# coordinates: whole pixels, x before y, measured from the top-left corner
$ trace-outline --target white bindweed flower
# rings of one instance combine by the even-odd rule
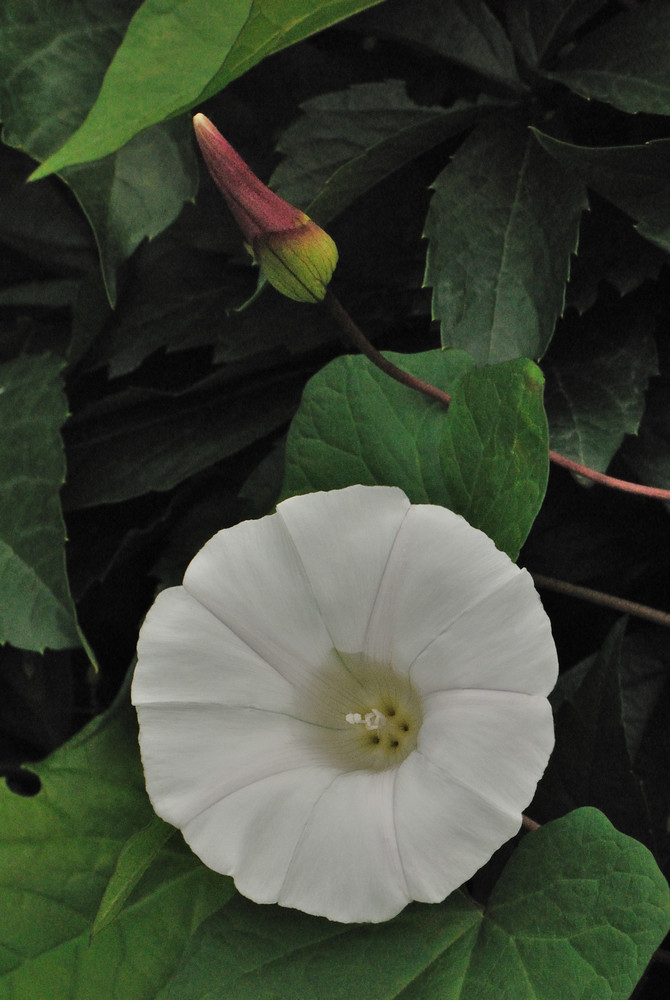
[[[158,815],[178,827],[193,850],[211,869],[233,876],[239,892],[259,903],[275,902],[338,921],[381,921],[393,917],[410,901],[438,902],[472,876],[517,830],[553,747],[553,717],[546,697],[556,680],[557,660],[549,623],[529,576],[460,516],[440,506],[412,505],[399,488],[358,486],[296,497],[279,504],[276,514],[225,529],[208,541],[188,567],[182,586],[161,592],[142,626],[132,696],[140,720],[140,744],[148,793]]]

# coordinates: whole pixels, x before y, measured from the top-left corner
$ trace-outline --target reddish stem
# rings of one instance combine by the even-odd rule
[[[666,501],[670,501],[670,490],[646,486],[612,477],[585,466],[554,451],[550,451],[549,456],[551,461],[577,474],[603,485],[622,491]]]
[[[556,579],[539,574],[532,573],[533,580],[539,589],[545,589],[577,598],[627,614],[647,620],[666,627],[670,627],[670,614],[644,605],[565,581]]]

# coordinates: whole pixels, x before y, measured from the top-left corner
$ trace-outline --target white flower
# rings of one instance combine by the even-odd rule
[[[395,915],[410,901],[439,902],[474,874],[520,827],[522,809],[529,803],[553,746],[552,716],[546,697],[556,679],[557,661],[549,624],[529,576],[461,517],[440,506],[412,505],[398,488],[359,486],[286,499],[273,515],[224,529],[207,542],[188,567],[182,586],[161,592],[142,626],[132,696],[139,716],[141,751],[148,793],[158,815],[181,829],[187,843],[209,868],[233,876],[239,892],[259,903],[275,902],[340,921],[383,921]]]

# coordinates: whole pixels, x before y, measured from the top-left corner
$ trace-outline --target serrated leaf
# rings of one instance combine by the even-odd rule
[[[3,64],[3,77],[0,81],[0,106],[4,123],[3,140],[42,161],[58,148],[83,120],[100,87],[106,67],[122,37],[135,5],[134,0],[118,0],[93,8],[82,0],[10,0],[0,6],[0,48]],[[152,127],[119,152],[91,166],[60,172],[80,203],[94,231],[110,301],[116,301],[116,267],[131,254],[144,238],[153,238],[173,221],[186,199],[194,197],[198,175],[189,124],[182,120]]]
[[[636,434],[644,411],[645,395],[650,377],[658,373],[658,359],[653,335],[640,323],[637,328],[621,333],[611,332],[602,336],[591,328],[572,346],[569,355],[548,361],[544,368],[546,380],[545,399],[552,449],[588,467],[604,472],[627,434]]]
[[[223,9],[219,0],[173,0],[167,6],[163,0],[145,0],[130,22],[126,34],[109,67],[96,102],[83,123],[64,145],[34,172],[33,180],[75,164],[93,161],[114,152],[143,130],[189,109],[221,89],[263,58],[371,5],[379,0],[327,0],[316,5],[310,0],[229,0]]]
[[[452,0],[447,4],[439,0],[415,0],[409,5],[403,0],[387,0],[380,8],[365,16],[362,23],[376,33],[393,36],[404,44],[413,43],[448,60],[477,73],[496,86],[519,92],[525,89],[519,78],[513,49],[504,29],[489,7],[481,0]]]
[[[271,186],[292,205],[303,206],[312,219],[325,226],[357,198],[396,170],[447,138],[464,130],[497,105],[493,102],[458,100],[449,108],[420,106],[407,97],[404,81],[388,80],[381,83],[357,84],[343,91],[326,94],[301,104],[304,114],[284,132],[277,148],[286,157],[272,176]]]
[[[637,220],[636,228],[640,234],[666,251],[670,251],[670,139],[655,140],[639,145],[607,147],[588,147],[571,144],[532,129],[536,138],[545,150],[567,168],[581,175],[587,185]]]
[[[603,101],[629,113],[642,112],[665,115],[670,114],[670,8],[664,0],[650,0],[624,11],[583,37],[561,59],[556,70],[546,75],[561,82],[583,97]]]
[[[219,371],[181,392],[134,388],[123,390],[79,412],[69,425],[66,439],[70,474],[62,499],[67,509],[76,509],[107,503],[115,503],[153,491],[166,491],[200,471],[242,450],[288,422],[296,408],[304,377],[299,371],[286,374],[262,374],[238,383],[233,382],[234,372]]]
[[[536,359],[543,355],[553,335],[556,319],[563,310],[571,253],[576,251],[581,213],[587,204],[584,187],[571,173],[557,168],[546,155],[538,156],[532,136],[518,119],[500,115],[480,123],[436,181],[425,225],[425,234],[429,240],[424,283],[433,289],[433,316],[440,320],[442,344],[467,350],[479,363],[493,363],[520,357]]]
[[[451,508],[493,538],[497,545],[515,559],[544,497],[547,473],[547,446],[541,375],[531,362],[519,361],[476,372],[465,353],[432,351],[414,355],[386,354],[402,369],[453,394],[448,412],[440,403],[394,381],[361,357],[342,357],[330,363],[309,381],[288,435],[283,496],[321,490],[331,490],[358,483],[400,486],[414,503],[435,503]]]
[[[30,650],[61,649],[80,645],[73,602],[70,593],[65,564],[65,529],[58,494],[65,478],[65,465],[60,430],[69,414],[60,373],[64,365],[60,358],[47,354],[19,357],[0,366],[0,595],[0,640]]]
[[[202,920],[221,906],[232,893],[232,882],[207,870],[185,848],[163,849],[153,872],[147,874],[116,921],[89,942],[91,927],[100,900],[126,840],[153,815],[144,788],[137,745],[135,713],[124,707],[96,720],[46,761],[30,767],[41,781],[41,791],[32,798],[20,797],[0,785],[0,878],[3,888],[3,906],[0,915],[0,993],[15,1000],[142,1000],[155,996],[176,968],[187,940]]]
[[[545,58],[550,58],[572,35],[581,26],[605,4],[606,0],[545,0],[541,4],[531,0],[515,0],[507,4],[506,20],[512,41],[516,50],[530,67],[538,67]]]
[[[488,1000],[528,997],[534,1000],[556,1000],[558,983],[562,1000],[607,996],[611,1000],[626,1000],[670,922],[668,887],[646,848],[616,831],[596,809],[581,809],[525,837],[506,866],[483,914],[458,891],[438,906],[412,905],[391,922],[377,925],[341,925],[276,907],[256,907],[237,896],[196,932],[185,960],[160,1000],[214,1000],[234,996],[236,1000],[335,1000],[372,996],[380,1000]]]

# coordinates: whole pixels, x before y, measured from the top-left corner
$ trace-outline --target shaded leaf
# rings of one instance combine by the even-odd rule
[[[670,251],[670,139],[656,140],[639,145],[610,147],[588,147],[575,145],[556,139],[537,130],[532,130],[539,143],[567,169],[573,170],[583,178],[586,184],[638,221],[636,228],[640,234],[666,251]]]
[[[10,0],[0,7],[0,45],[4,70],[0,85],[0,108],[4,122],[3,141],[30,154],[34,159],[44,160],[79,126],[95,98],[108,65],[137,3],[132,0],[118,0],[93,7],[82,0]],[[110,300],[116,299],[116,269],[144,239],[153,237],[173,221],[186,199],[194,197],[198,174],[188,122],[176,121],[150,129],[120,152],[88,167],[60,172],[74,192],[94,231]]]
[[[512,46],[502,26],[490,9],[482,0],[452,0],[447,5],[440,0],[415,0],[410,6],[402,0],[387,0],[379,9],[365,15],[362,23],[380,34],[393,36],[405,44],[409,41],[479,74],[492,83],[516,91],[523,91],[524,87],[518,76]]]
[[[560,684],[552,698],[561,699],[555,718],[556,744],[534,802],[540,816],[550,817],[581,806],[593,806],[601,809],[616,826],[630,835],[649,844],[651,837],[650,824],[640,782],[633,771],[624,728],[621,667],[621,649],[627,620],[623,617],[613,628],[599,653],[585,669],[578,667],[578,675],[572,691],[570,683],[564,695]]]
[[[570,173],[557,168],[545,154],[538,156],[532,136],[520,121],[503,115],[480,123],[436,181],[424,228],[429,241],[424,282],[433,288],[433,316],[440,320],[442,344],[467,350],[479,363],[493,363],[519,357],[539,358],[549,344],[557,317],[563,310],[571,253],[576,250],[581,212],[587,205],[583,184]]]
[[[521,361],[474,372],[471,359],[465,353],[432,351],[414,355],[387,354],[399,367],[453,394],[448,412],[441,404],[391,379],[361,357],[338,357],[310,380],[288,434],[283,496],[315,491],[336,489],[357,483],[400,486],[414,503],[434,503],[449,507],[489,535],[503,551],[515,558],[541,504],[547,477],[546,423],[542,403],[542,378],[533,363]]]
[[[497,105],[492,102],[459,100],[449,108],[420,106],[408,98],[402,81],[388,80],[383,82],[354,85],[345,90],[320,96],[304,103],[302,107],[304,114],[284,132],[277,148],[286,157],[272,176],[271,185],[289,202],[301,207],[323,227],[357,198],[397,169],[447,138],[464,130]]]
[[[67,443],[70,474],[63,498],[67,508],[82,508],[104,503],[115,503],[153,491],[168,490],[197,472],[238,452],[288,422],[295,410],[304,379],[301,372],[262,375],[237,384],[229,371],[218,371],[190,388],[175,393],[150,389],[129,388],[79,412],[68,428]]]
[[[147,870],[156,859],[167,842],[175,833],[175,828],[154,815],[146,826],[132,834],[123,847],[118,857],[114,871],[108,883],[93,924],[91,939],[118,916],[127,900]]]
[[[516,50],[530,67],[538,68],[545,58],[549,59],[589,18],[605,5],[606,0],[545,0],[541,4],[531,0],[512,0],[506,4],[506,19],[512,41]]]
[[[46,353],[40,356],[21,356],[0,366],[0,532],[0,640],[27,649],[41,651],[46,647],[61,649],[80,645],[73,602],[70,594],[65,565],[65,530],[58,494],[65,478],[65,465],[60,430],[68,415],[67,404],[60,375],[63,365],[62,360]]]
[[[152,874],[150,869],[115,922],[100,932],[89,946],[90,930],[102,896],[127,839],[150,820],[152,813],[144,788],[136,737],[136,720],[129,706],[97,719],[71,741],[45,761],[31,767],[41,783],[41,792],[31,798],[19,797],[0,785],[0,878],[3,888],[3,906],[0,915],[0,991],[14,1000],[144,1000],[155,995],[175,969],[187,940],[202,920],[220,907],[232,893],[232,882],[207,870],[184,847],[164,848]]]
[[[617,832],[597,810],[581,809],[524,838],[505,869],[483,913],[460,892],[453,893],[442,905],[412,905],[391,922],[377,925],[342,925],[276,907],[257,907],[238,897],[201,925],[189,947],[188,956],[160,1000],[200,1000],[231,996],[238,1000],[335,1000],[372,995],[380,1000],[498,1000],[504,997],[532,996],[536,1000],[556,1000],[559,982],[561,1000],[606,996],[615,1000],[627,1000],[670,920],[668,887],[646,848]]]
[[[647,398],[647,404],[637,437],[625,442],[621,453],[625,460],[635,471],[644,484],[670,489],[670,387],[663,379],[650,387]]]
[[[552,449],[588,467],[604,472],[627,434],[636,434],[644,411],[645,395],[651,375],[658,374],[657,355],[654,337],[641,321],[634,329],[620,333],[611,330],[606,336],[589,327],[566,354],[555,361],[548,359],[544,369],[546,380],[545,399]]]
[[[583,97],[603,101],[629,113],[645,112],[655,114],[670,114],[670,6],[663,0],[650,0],[624,11],[580,39],[575,46],[562,57],[556,70],[546,75],[561,82]]]
[[[95,103],[85,120],[65,144],[33,173],[34,179],[73,165],[98,159],[114,152],[143,130],[189,109],[221,89],[263,58],[371,5],[376,0],[327,0],[315,6],[312,0],[229,0],[223,10],[219,0],[175,0],[166,7],[164,0],[145,0],[128,26],[126,34],[110,65]]]

